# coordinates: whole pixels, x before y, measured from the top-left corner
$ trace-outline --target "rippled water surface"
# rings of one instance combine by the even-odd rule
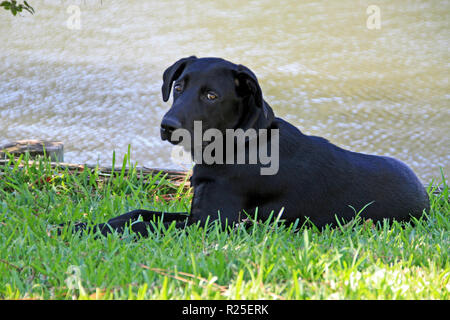
[[[176,60],[187,55],[218,56],[250,67],[259,78],[266,100],[277,114],[299,127],[304,133],[323,136],[338,145],[355,151],[394,156],[410,165],[425,183],[440,176],[439,166],[445,167],[447,178],[450,167],[450,102],[449,76],[450,1],[249,1],[222,0],[218,1],[30,1],[37,14],[13,17],[10,13],[0,9],[0,144],[12,140],[31,138],[60,140],[65,143],[65,161],[111,164],[113,149],[119,159],[131,144],[133,159],[142,165],[157,167],[177,167],[170,159],[171,146],[159,140],[160,119],[169,107],[160,96],[163,70]],[[366,8],[376,4],[380,10],[381,29],[368,29]],[[80,30],[73,29],[73,12],[67,9],[74,4],[80,9]]]

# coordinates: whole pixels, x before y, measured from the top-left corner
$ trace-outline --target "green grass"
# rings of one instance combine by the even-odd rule
[[[449,299],[450,282],[449,243],[449,190],[444,178],[441,184],[442,192],[434,195],[430,183],[431,210],[415,223],[382,223],[374,224],[357,219],[336,228],[327,228],[321,232],[310,226],[289,226],[274,222],[256,223],[249,228],[239,227],[227,232],[214,223],[205,228],[191,226],[187,230],[165,229],[157,221],[158,231],[147,238],[136,241],[135,236],[127,232],[123,235],[113,234],[96,240],[92,235],[75,236],[64,230],[63,236],[56,236],[55,225],[69,221],[90,221],[98,223],[124,212],[138,208],[178,211],[188,211],[192,195],[183,185],[174,185],[159,175],[142,179],[135,170],[128,175],[118,170],[108,179],[88,170],[76,174],[62,169],[53,169],[43,160],[36,166],[28,165],[25,159],[11,161],[2,168],[0,178],[0,298],[7,299],[292,299]],[[131,165],[126,156],[123,164]]]

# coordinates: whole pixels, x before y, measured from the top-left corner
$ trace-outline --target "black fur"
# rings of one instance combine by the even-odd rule
[[[223,132],[227,129],[279,129],[279,171],[274,175],[260,175],[261,164],[196,164],[191,178],[194,194],[190,214],[165,213],[164,222],[177,221],[176,226],[181,228],[199,222],[203,224],[220,218],[221,223],[231,225],[246,218],[244,211],[252,216],[258,207],[258,219],[266,220],[273,211],[276,215],[284,207],[282,219],[289,222],[310,220],[319,228],[336,223],[336,217],[350,220],[367,204],[360,217],[377,221],[387,218],[402,221],[409,220],[411,216],[418,217],[429,208],[429,199],[424,187],[410,168],[396,159],[347,151],[332,144],[323,138],[305,135],[294,126],[280,118],[275,117],[271,107],[265,102],[256,76],[248,68],[217,58],[204,58],[188,57],[178,61],[164,72],[162,90],[163,100],[168,101],[173,82],[179,90],[174,93],[172,106],[163,119],[161,126],[161,137],[171,143],[171,135],[175,129],[184,128],[192,132],[194,120],[202,120],[205,128],[216,128]],[[101,233],[106,234],[112,230],[122,231],[124,226],[141,216],[143,221],[132,224],[133,230],[146,236],[151,229],[150,221],[155,217],[161,216],[162,212],[135,210],[96,226]],[[208,89],[217,93],[218,99],[213,104],[204,98]],[[78,224],[75,229],[84,229],[86,224]]]

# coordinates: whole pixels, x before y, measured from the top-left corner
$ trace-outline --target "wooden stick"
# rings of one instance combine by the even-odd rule
[[[38,156],[45,156],[50,157],[52,161],[59,162],[64,161],[64,146],[62,142],[58,141],[34,140],[18,140],[20,141],[11,142],[7,144],[0,147],[0,157],[4,158],[7,152],[15,156],[19,156],[21,154],[29,153],[31,158],[34,158]]]
[[[72,172],[81,172],[85,170],[89,170],[94,171],[96,168],[100,175],[107,176],[111,175],[113,171],[113,167],[104,167],[95,165],[87,164],[77,164],[58,162],[50,162],[50,167],[54,169],[58,168],[63,169],[67,169]],[[162,175],[167,175],[168,180],[183,180],[191,173],[188,171],[159,168],[154,168],[142,167],[138,166],[133,168],[137,173],[145,175],[154,175],[162,171]],[[3,167],[9,163],[9,159],[0,159],[0,173],[3,169]],[[40,162],[36,160],[29,160],[28,163],[29,166],[37,165]],[[118,168],[114,168],[114,172],[121,172],[123,168],[119,167]],[[129,174],[131,168],[125,168],[125,174]],[[24,167],[25,165],[24,160],[18,167]]]

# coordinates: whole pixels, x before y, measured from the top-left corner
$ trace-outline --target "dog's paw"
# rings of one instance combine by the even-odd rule
[[[77,223],[71,226],[69,224],[68,228],[71,228],[71,231],[73,234],[79,232],[81,233],[86,229],[87,225],[86,223]],[[56,226],[58,236],[61,236],[65,228],[68,224],[69,223],[63,223]]]

